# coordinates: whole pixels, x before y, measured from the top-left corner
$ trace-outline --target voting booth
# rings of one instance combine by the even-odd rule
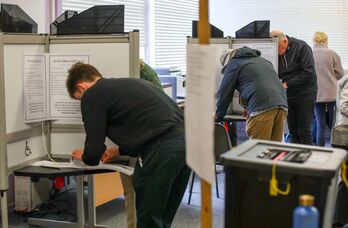
[[[340,166],[346,155],[345,151],[341,149],[318,147],[296,144],[289,144],[260,140],[249,140],[225,153],[221,157],[223,165],[224,163],[226,173],[225,222],[225,227],[244,227],[277,228],[275,227],[292,228],[292,214],[298,203],[298,197],[302,194],[309,194],[315,196],[315,205],[319,211],[320,217],[320,227],[331,227],[333,212],[337,190],[339,170]],[[276,184],[270,180],[277,180]],[[276,185],[276,189],[272,188]]]
[[[83,146],[84,138],[84,132],[81,119],[78,115],[79,111],[70,107],[78,107],[80,104],[64,99],[68,96],[65,87],[65,82],[67,74],[66,68],[76,62],[81,61],[94,65],[104,77],[120,78],[125,77],[139,77],[139,31],[133,31],[128,33],[109,35],[85,35],[63,36],[51,36],[44,34],[12,34],[0,33],[0,119],[2,123],[0,127],[0,183],[2,223],[7,224],[7,202],[8,176],[12,171],[48,156],[53,157],[68,157],[74,148]],[[65,98],[61,99],[63,91]]]

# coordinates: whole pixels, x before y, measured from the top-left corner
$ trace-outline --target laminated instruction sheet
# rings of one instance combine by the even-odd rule
[[[41,54],[39,55],[23,54],[23,87],[25,123],[30,123],[48,120],[71,119],[81,119],[80,102],[71,98],[68,93],[65,85],[69,69],[70,69],[72,65],[78,62],[89,63],[90,59],[89,55],[77,55],[55,54]]]

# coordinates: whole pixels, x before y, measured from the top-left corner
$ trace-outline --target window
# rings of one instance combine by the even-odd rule
[[[62,8],[63,12],[66,10],[72,10],[80,12],[85,10],[95,5],[115,5],[120,4],[125,5],[125,32],[136,30],[140,30],[140,46],[143,46],[145,41],[145,7],[144,0],[96,0],[92,1],[82,0],[62,0]]]
[[[348,42],[345,40],[348,35],[348,1],[344,0],[316,1],[318,0],[296,0],[292,1],[284,0],[265,0],[261,1],[257,0],[241,0],[237,1],[223,0],[214,0],[210,7],[211,23],[223,30],[225,35],[235,36],[235,31],[252,21],[257,20],[270,20],[271,24],[271,30],[276,29],[281,30],[288,35],[304,40],[311,46],[313,46],[312,37],[315,31],[323,31],[327,33],[329,37],[329,47],[337,52],[340,56],[344,67],[348,69]]]
[[[187,36],[191,36],[192,26],[192,20],[198,20],[198,0],[154,0],[154,41],[153,48],[154,58],[151,62],[152,65],[159,66],[173,66],[177,67],[185,73],[186,71],[186,50]]]

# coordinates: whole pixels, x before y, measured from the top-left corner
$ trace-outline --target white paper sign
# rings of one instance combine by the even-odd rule
[[[239,44],[232,44],[232,48],[235,49],[241,48],[244,47],[248,47],[252,49],[254,49],[254,44],[252,43],[241,43]]]
[[[278,51],[277,47],[277,43],[241,43],[237,44],[232,44],[232,48],[235,49],[241,48],[245,46],[250,48],[260,50],[261,52],[261,56],[271,62],[277,73],[278,71],[278,55],[277,51]]]
[[[215,163],[214,154],[214,129],[213,114],[215,110],[215,95],[216,74],[218,63],[217,64],[218,58],[215,47],[206,45],[188,45],[187,50],[187,70],[186,89],[185,112],[185,124],[186,146],[186,163],[194,170],[196,174],[209,183],[213,183],[215,179],[215,172],[214,167]]]
[[[24,100],[25,122],[33,122],[40,121],[47,118],[47,113],[46,90],[46,55],[27,55],[23,57],[23,89]]]
[[[70,98],[67,91],[65,83],[68,74],[68,70],[74,63],[78,62],[89,63],[89,55],[44,54],[39,55],[23,54],[23,85],[25,122],[29,123],[57,119],[81,119],[80,102]]]
[[[50,115],[50,119],[62,119],[81,118],[80,106],[80,102],[71,98],[68,94],[65,83],[68,73],[68,71],[75,62],[89,63],[89,56],[85,55],[49,55],[49,93]]]

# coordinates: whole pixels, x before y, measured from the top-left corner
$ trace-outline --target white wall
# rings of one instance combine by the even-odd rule
[[[51,22],[50,17],[51,19],[51,13],[50,6],[53,1],[54,0],[0,0],[0,3],[16,4],[24,10],[38,25],[38,33],[48,33],[49,31],[48,29]],[[47,17],[48,19],[46,20]]]

